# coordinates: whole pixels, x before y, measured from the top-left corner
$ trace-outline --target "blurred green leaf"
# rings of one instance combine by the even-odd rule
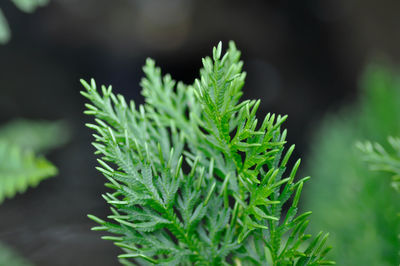
[[[31,13],[35,11],[38,8],[44,6],[48,4],[49,0],[11,0],[19,9],[27,13]]]
[[[26,260],[20,255],[18,254],[13,250],[0,242],[0,265],[5,266],[7,265],[12,266],[32,266],[32,264]]]
[[[69,130],[65,123],[60,121],[56,122],[42,121],[33,121],[22,119],[18,119],[10,122],[0,128],[0,140],[6,141],[8,143],[19,147],[23,149],[31,150],[37,153],[45,152],[49,150],[65,144],[69,137]]]
[[[0,203],[6,198],[12,198],[17,193],[22,193],[30,186],[34,187],[43,179],[56,175],[58,171],[56,167],[48,161],[42,157],[37,157],[30,151],[23,151],[20,147],[11,145],[8,143],[0,141]]]
[[[35,11],[37,8],[42,7],[48,4],[50,0],[11,0],[20,10],[27,13],[31,13]],[[9,41],[11,37],[11,33],[7,20],[4,15],[1,9],[0,10],[0,44],[4,44],[8,42]]]
[[[42,180],[57,174],[57,168],[44,158],[34,154],[45,152],[63,144],[68,140],[69,132],[64,122],[33,121],[18,119],[10,122],[0,128],[0,203],[6,198],[12,198],[17,192],[22,193],[30,186],[35,186]]]
[[[363,158],[368,164],[370,169],[376,171],[381,171],[388,172],[393,174],[392,181],[392,186],[396,191],[400,192],[400,139],[398,138],[388,137],[388,141],[394,153],[384,148],[381,144],[377,143],[372,144],[371,142],[361,143],[357,143],[358,148],[363,152]]]
[[[7,20],[4,15],[1,9],[0,10],[0,44],[4,44],[8,42],[11,36],[10,30],[9,27]]]

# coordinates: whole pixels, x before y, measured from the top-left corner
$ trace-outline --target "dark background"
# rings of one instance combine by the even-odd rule
[[[102,197],[104,178],[94,170],[95,162],[90,133],[83,125],[91,119],[82,115],[84,100],[80,95],[79,79],[95,78],[98,84],[112,84],[116,91],[141,103],[139,84],[142,74],[141,69],[146,57],[153,57],[166,73],[170,73],[176,79],[191,83],[197,76],[202,57],[211,54],[211,48],[221,40],[226,48],[228,40],[234,40],[241,51],[248,75],[243,98],[260,98],[262,102],[260,116],[272,112],[290,115],[287,124],[289,142],[297,145],[297,156],[306,157],[313,131],[325,114],[339,109],[342,105],[354,102],[359,95],[358,79],[367,63],[377,58],[396,63],[400,57],[399,11],[400,1],[344,0],[267,1],[155,0],[52,0],[49,5],[31,14],[23,13],[7,0],[0,0],[0,6],[8,19],[13,35],[9,43],[0,47],[0,124],[18,117],[68,121],[73,134],[71,141],[65,146],[51,153],[49,157],[60,169],[59,176],[45,181],[36,188],[5,202],[0,208],[0,240],[10,245],[38,265],[118,265],[116,257],[119,251],[111,242],[100,240],[100,234],[89,230],[95,224],[86,217],[87,212],[105,217],[109,211]]]

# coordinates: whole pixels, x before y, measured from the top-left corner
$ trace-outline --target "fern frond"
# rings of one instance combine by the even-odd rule
[[[358,148],[363,152],[364,156],[364,160],[368,163],[371,170],[388,172],[393,174],[391,186],[397,191],[400,191],[400,138],[388,137],[388,142],[394,152],[390,152],[386,150],[383,146],[378,143],[373,144],[370,142],[360,143],[362,142],[357,143]]]
[[[17,193],[22,193],[30,186],[34,187],[41,181],[46,178],[53,176],[57,174],[57,168],[43,157],[36,157],[31,151],[25,151],[17,146],[11,145],[4,141],[0,141],[0,203],[6,198],[12,198]]]
[[[109,222],[90,215],[90,218],[100,224],[95,230],[105,230],[118,236],[108,238],[123,248],[126,253],[120,256],[125,261],[133,259],[155,264],[184,265],[191,263],[202,265],[227,265],[233,260],[251,265],[263,264],[280,265],[287,263],[298,265],[333,263],[323,259],[327,251],[325,247],[326,236],[319,235],[306,246],[302,243],[311,237],[304,233],[308,223],[309,212],[296,216],[298,203],[305,178],[295,181],[299,160],[289,174],[284,174],[294,146],[285,151],[286,131],[280,129],[287,117],[268,114],[260,125],[255,116],[261,101],[240,101],[245,75],[239,53],[232,41],[228,50],[223,56],[221,43],[213,49],[213,57],[204,59],[199,79],[192,85],[177,83],[168,75],[163,77],[152,59],[147,59],[144,71],[146,76],[141,83],[146,103],[137,108],[133,102],[127,103],[123,96],[113,94],[111,87],[102,86],[99,91],[94,81],[82,83],[86,90],[81,93],[90,101],[85,112],[96,117],[94,124],[88,124],[94,131],[96,153],[101,154],[99,169],[109,181],[106,185],[114,191],[103,196],[112,208],[113,215],[108,217]],[[289,209],[285,216],[281,213],[287,204]]]
[[[35,154],[44,152],[63,144],[68,140],[69,134],[66,125],[62,122],[33,121],[18,119],[10,122],[0,127],[0,203],[6,198],[11,198],[17,193],[22,193],[29,187],[34,187],[41,181],[58,173],[57,168],[42,156]]]

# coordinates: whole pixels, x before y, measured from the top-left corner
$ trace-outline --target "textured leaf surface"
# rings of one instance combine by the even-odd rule
[[[148,59],[143,69],[146,75],[141,82],[146,103],[137,107],[134,102],[127,103],[124,97],[113,93],[111,86],[98,89],[93,79],[90,83],[81,81],[86,90],[81,93],[88,99],[86,114],[95,116],[95,123],[86,125],[95,131],[93,144],[100,156],[98,169],[108,180],[107,185],[113,192],[103,194],[104,198],[112,208],[107,221],[91,215],[89,217],[100,225],[93,230],[104,230],[114,235],[103,238],[114,241],[125,252],[119,258],[126,263],[135,261],[140,264],[179,265],[231,265],[233,260],[240,265],[312,265],[332,263],[323,259],[329,248],[325,247],[327,235],[320,234],[308,242],[311,236],[305,233],[310,212],[296,216],[298,202],[303,185],[308,178],[294,180],[300,161],[296,163],[289,173],[285,171],[294,146],[286,150],[286,131],[280,128],[287,116],[269,114],[259,123],[256,116],[260,101],[252,100],[240,101],[245,77],[240,59],[240,53],[231,41],[227,52],[223,55],[221,43],[213,49],[213,56],[204,58],[199,80],[188,86],[175,81],[168,75],[163,76],[153,60]],[[287,206],[292,210],[284,217],[282,210]]]

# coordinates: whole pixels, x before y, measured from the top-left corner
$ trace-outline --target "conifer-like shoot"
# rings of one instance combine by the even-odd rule
[[[145,77],[141,83],[145,104],[137,107],[132,100],[128,103],[122,95],[115,95],[110,87],[103,86],[98,90],[93,79],[90,84],[82,80],[85,90],[81,93],[89,100],[84,113],[95,116],[95,123],[86,125],[95,131],[93,144],[100,156],[98,169],[108,180],[107,187],[112,190],[104,194],[104,198],[111,207],[111,215],[104,219],[88,216],[100,225],[92,229],[107,231],[113,235],[102,238],[113,241],[124,250],[119,257],[122,263],[129,265],[134,262],[140,265],[309,265],[334,264],[324,258],[330,247],[325,247],[327,236],[321,233],[313,238],[306,231],[310,211],[297,215],[297,207],[304,182],[310,178],[295,179],[300,163],[300,158],[288,172],[287,165],[295,145],[285,149],[286,130],[280,129],[287,116],[268,114],[261,122],[255,117],[260,100],[240,100],[245,78],[239,52],[231,41],[228,51],[223,55],[221,43],[213,49],[213,56],[204,58],[200,76],[192,85],[177,83],[168,75],[163,76],[153,60],[148,59],[144,68]]]

